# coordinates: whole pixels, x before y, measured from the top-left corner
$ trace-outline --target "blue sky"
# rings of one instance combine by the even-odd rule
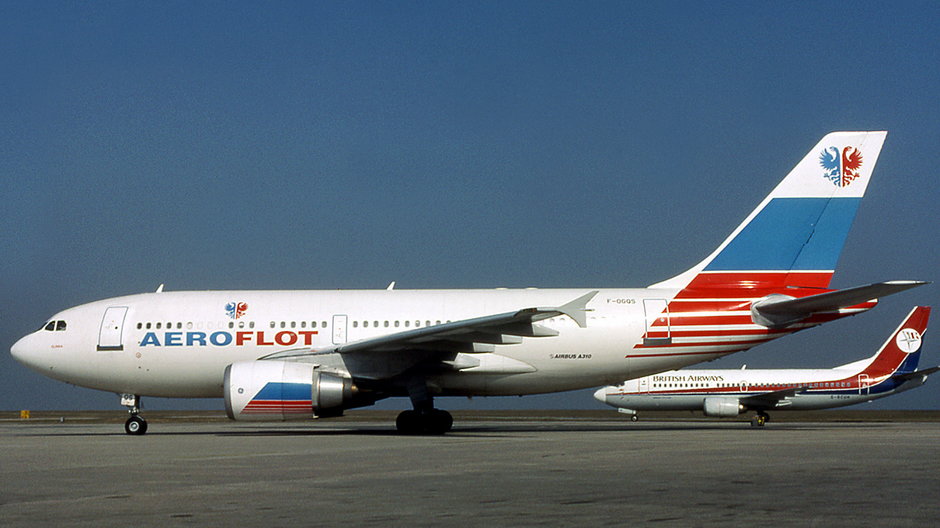
[[[0,8],[0,190],[5,202],[0,215],[0,346],[0,409],[120,409],[116,396],[54,382],[19,366],[5,351],[58,310],[97,299],[151,290],[165,282],[167,290],[383,288],[394,279],[400,288],[645,286],[681,272],[708,254],[827,131],[884,129],[890,132],[832,284],[840,288],[891,279],[939,280],[937,150],[940,141],[940,3],[828,2],[786,4],[581,2],[107,3],[4,3]],[[869,313],[811,330],[711,364],[716,367],[829,367],[871,355],[914,304],[937,304],[937,284],[887,298]],[[586,390],[562,395],[504,399],[443,400],[443,408],[600,408]],[[938,382],[865,408],[940,408]],[[148,408],[221,408],[221,401],[149,400]],[[924,362],[940,365],[940,351],[928,334]],[[391,409],[409,405],[401,399],[382,404]]]

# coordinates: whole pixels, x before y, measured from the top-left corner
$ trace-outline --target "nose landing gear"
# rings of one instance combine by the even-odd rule
[[[121,394],[121,404],[127,407],[130,414],[130,416],[125,423],[125,432],[130,435],[144,435],[147,431],[147,423],[140,415],[140,396],[129,394]]]
[[[751,427],[762,427],[770,419],[768,415],[763,411],[759,411],[751,420]]]

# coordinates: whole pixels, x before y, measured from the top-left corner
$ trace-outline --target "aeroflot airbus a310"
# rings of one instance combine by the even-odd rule
[[[103,300],[64,310],[12,346],[13,357],[44,375],[76,385],[119,393],[131,414],[124,429],[131,434],[143,434],[147,424],[139,415],[141,396],[178,397],[223,397],[229,417],[241,420],[280,420],[331,416],[393,396],[409,396],[415,409],[402,412],[395,423],[401,432],[444,433],[452,427],[451,414],[433,407],[433,396],[524,395],[595,387],[718,358],[797,331],[873,308],[876,298],[922,284],[911,281],[886,282],[840,290],[828,289],[835,265],[885,139],[886,132],[839,132],[826,135],[709,257],[682,274],[644,289],[402,290],[352,291],[209,291],[145,293]]]
[[[766,411],[774,409],[799,410],[822,409],[846,406],[889,396],[923,385],[927,377],[940,367],[917,370],[923,339],[930,313],[930,307],[916,307],[912,311],[876,354],[868,358],[830,369],[708,369],[671,371],[627,381],[619,385],[605,387],[595,392],[595,398],[628,414],[636,421],[639,410],[702,410],[706,416],[733,417],[749,410],[758,411],[751,424],[762,427],[769,418]]]

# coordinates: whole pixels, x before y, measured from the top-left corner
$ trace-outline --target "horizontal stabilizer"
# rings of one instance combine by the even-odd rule
[[[754,323],[773,328],[783,327],[802,320],[816,313],[835,311],[929,283],[924,281],[888,281],[868,285],[839,290],[798,298],[777,294],[771,295],[754,303],[751,310]]]
[[[921,377],[925,378],[929,375],[940,370],[940,366],[929,368],[907,373],[896,374],[891,377],[892,379],[900,381],[904,381]]]

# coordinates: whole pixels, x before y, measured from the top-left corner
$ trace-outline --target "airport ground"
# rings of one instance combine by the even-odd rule
[[[646,524],[661,526],[765,525],[788,526],[931,526],[940,515],[940,412],[828,411],[817,413],[772,413],[773,421],[763,428],[751,427],[747,421],[706,419],[693,413],[645,413],[638,423],[610,411],[521,411],[455,412],[455,431],[442,437],[400,436],[394,432],[392,411],[358,411],[339,419],[296,423],[234,423],[215,412],[148,412],[150,431],[140,438],[124,435],[122,412],[40,412],[23,421],[16,412],[0,413],[0,526],[442,526],[600,526]]]

